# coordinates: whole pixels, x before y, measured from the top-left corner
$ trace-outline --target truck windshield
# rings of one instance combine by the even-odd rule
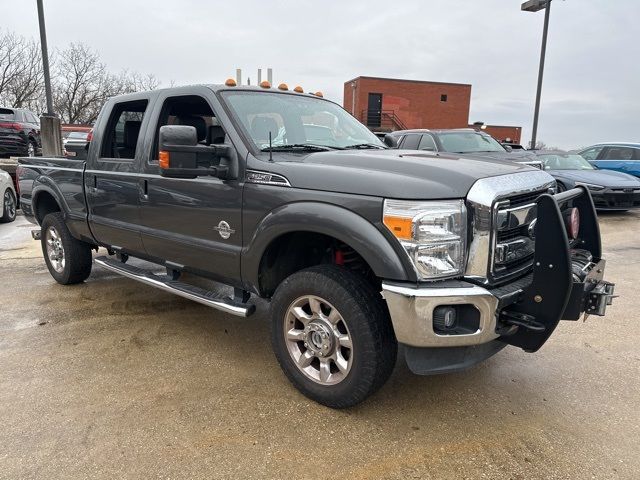
[[[505,149],[494,139],[489,135],[473,132],[448,132],[446,133],[440,133],[438,136],[446,152],[459,153],[490,152],[505,152]]]
[[[259,150],[269,149],[269,136],[271,136],[271,147],[302,146],[323,147],[339,149],[352,148],[362,148],[366,145],[372,148],[385,148],[384,144],[369,130],[339,106],[329,101],[307,96],[261,91],[226,91],[221,94],[248,136]]]

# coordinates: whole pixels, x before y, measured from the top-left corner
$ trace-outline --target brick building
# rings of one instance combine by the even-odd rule
[[[441,129],[468,128],[472,85],[466,84],[408,80],[361,76],[345,82],[343,106],[355,117],[374,131],[388,131],[417,128]],[[520,142],[520,127],[501,127],[487,126],[486,131],[500,140],[508,138]]]

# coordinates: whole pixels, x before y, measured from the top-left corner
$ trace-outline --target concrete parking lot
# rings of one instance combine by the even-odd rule
[[[640,213],[604,214],[601,219],[608,274],[620,295],[605,318],[591,317],[585,322],[563,322],[550,340],[536,355],[509,347],[480,366],[463,373],[432,377],[414,377],[400,361],[388,384],[367,402],[350,410],[334,411],[306,400],[285,380],[270,350],[267,304],[258,301],[258,313],[246,320],[231,317],[96,268],[86,284],[70,287],[58,286],[50,276],[41,257],[40,244],[29,239],[31,226],[22,219],[0,227],[0,479],[116,478],[346,478],[510,478],[515,479],[640,478],[640,317],[638,310],[640,267]]]

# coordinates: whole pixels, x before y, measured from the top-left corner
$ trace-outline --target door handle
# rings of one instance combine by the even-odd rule
[[[147,200],[149,199],[148,190],[148,181],[147,179],[143,179],[142,181],[141,179],[141,195],[143,200]]]

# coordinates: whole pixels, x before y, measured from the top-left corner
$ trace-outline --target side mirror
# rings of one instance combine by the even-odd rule
[[[509,153],[513,151],[513,148],[509,145],[503,145],[504,149],[508,152],[509,152]]]
[[[159,135],[159,164],[162,176],[173,178],[195,178],[199,176],[215,176],[222,179],[226,179],[228,175],[228,167],[220,165],[220,159],[229,156],[229,147],[225,145],[198,145],[196,128],[192,126],[165,125],[160,128]]]
[[[395,136],[394,136],[390,134],[386,134],[384,138],[384,142],[388,147],[393,148],[398,148],[398,142]]]

